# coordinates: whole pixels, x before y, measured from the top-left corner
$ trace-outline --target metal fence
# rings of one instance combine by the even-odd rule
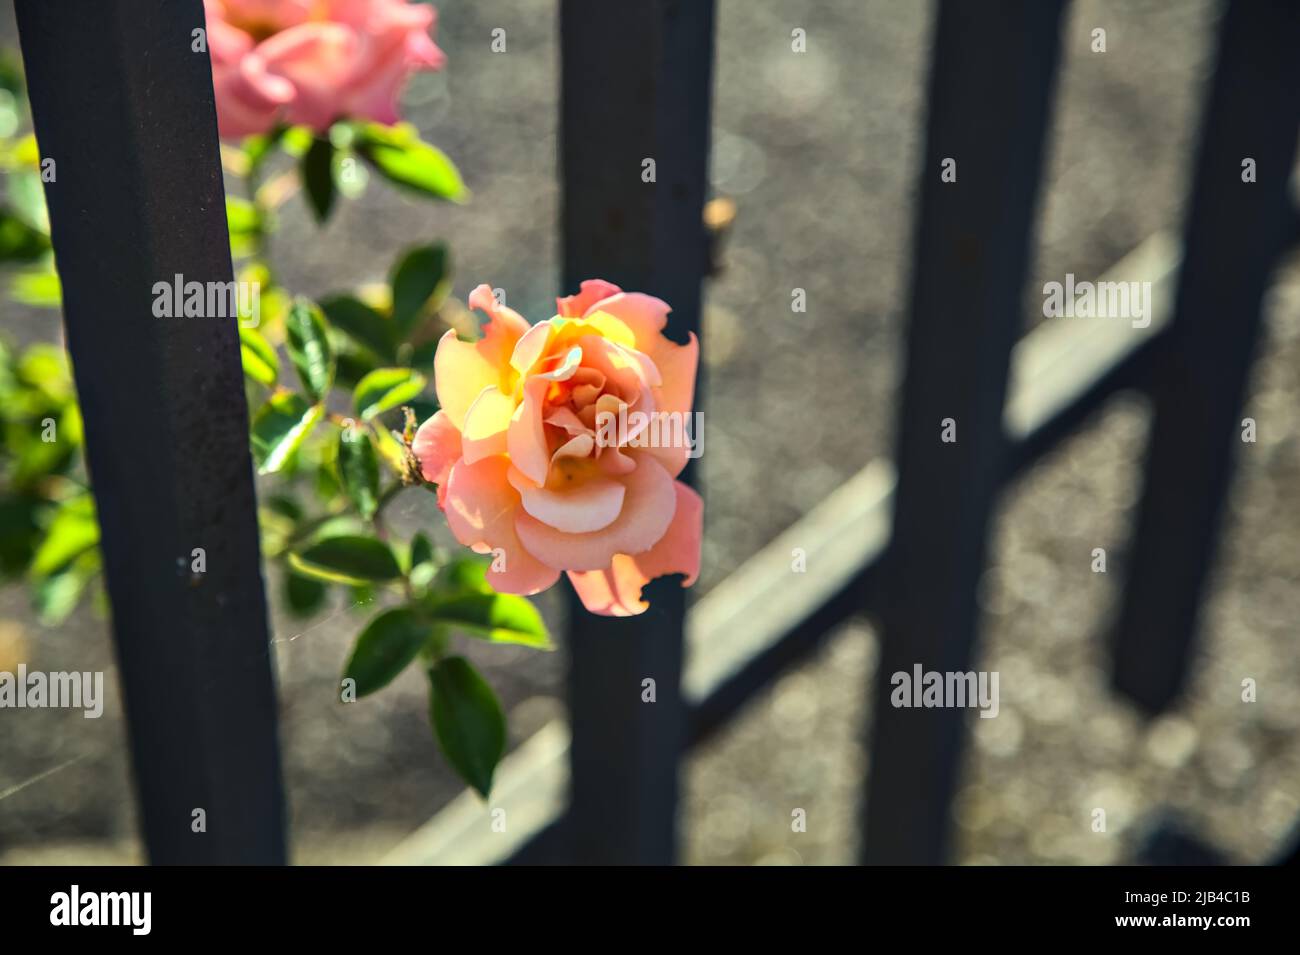
[[[691,608],[673,579],[651,585],[652,611],[623,621],[570,613],[569,723],[546,728],[503,763],[496,789],[520,804],[509,839],[489,839],[480,804],[457,800],[398,850],[391,861],[666,863],[675,861],[681,757],[852,614],[873,613],[882,633],[863,824],[865,862],[928,863],[947,861],[950,807],[964,734],[961,709],[902,710],[889,706],[889,675],[898,670],[968,671],[978,642],[977,593],[991,518],[1003,487],[1123,388],[1146,391],[1155,409],[1128,578],[1112,635],[1114,690],[1155,714],[1182,690],[1233,461],[1245,382],[1259,334],[1261,300],[1276,258],[1298,234],[1287,190],[1300,126],[1300,6],[1287,0],[1236,0],[1225,7],[1181,241],[1157,236],[1116,267],[1114,276],[1152,280],[1170,302],[1145,329],[1104,330],[1093,324],[1045,327],[1020,340],[1021,308],[1058,63],[1064,0],[941,1],[935,31],[895,464],[873,463]],[[153,862],[283,862],[286,857],[276,720],[238,344],[234,324],[154,322],[147,297],[158,274],[231,279],[209,62],[178,40],[202,23],[202,0],[86,4],[73,16],[47,0],[15,0],[39,143],[60,165],[59,185],[48,196],[72,359],[83,406],[146,844]],[[697,331],[708,252],[701,214],[707,191],[714,0],[561,0],[564,288],[595,274],[671,301],[670,336]],[[208,549],[209,582],[195,589],[174,568],[197,540]],[[207,806],[213,838],[190,838],[191,807]],[[789,574],[791,542],[806,549],[810,573]],[[941,162],[957,158],[960,184],[941,181]],[[655,158],[657,183],[627,174]],[[657,682],[655,706],[640,702],[645,677]],[[942,442],[939,423],[951,418],[961,439]],[[1242,180],[1242,158],[1256,160],[1257,182]]]

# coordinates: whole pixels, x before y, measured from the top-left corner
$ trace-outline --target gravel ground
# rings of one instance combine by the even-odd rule
[[[1131,858],[1144,819],[1170,806],[1219,849],[1244,862],[1266,858],[1300,810],[1300,699],[1287,691],[1300,675],[1293,627],[1300,604],[1299,432],[1293,419],[1300,393],[1300,270],[1292,263],[1270,299],[1271,347],[1253,377],[1250,413],[1260,421],[1260,443],[1246,446],[1191,693],[1175,711],[1148,723],[1108,692],[1099,633],[1115,602],[1147,418],[1137,399],[1119,400],[1007,493],[987,577],[982,667],[1003,673],[1004,700],[998,720],[975,720],[957,811],[959,860],[970,862],[1122,862]],[[708,289],[705,325],[708,427],[702,473],[707,503],[703,593],[865,464],[890,449],[932,8],[927,2],[720,0],[713,173],[715,189],[739,203],[724,272]],[[465,169],[475,200],[461,209],[415,204],[375,185],[319,234],[296,204],[287,209],[274,253],[292,287],[315,294],[382,277],[397,249],[413,241],[448,238],[458,261],[457,295],[488,280],[530,317],[546,317],[556,282],[556,20],[554,3],[448,2],[439,5],[449,70],[412,87],[408,114]],[[1035,266],[1025,296],[1027,315],[1039,311],[1041,283],[1065,274],[1096,275],[1155,230],[1177,226],[1209,57],[1212,4],[1079,1],[1070,14]],[[688,761],[684,815],[687,860],[711,863],[852,861],[876,635],[864,621],[843,626],[816,658],[790,672]],[[360,620],[343,607],[307,624],[274,620],[296,858],[301,862],[373,861],[459,790],[431,747],[418,673],[357,708],[333,705],[335,678]],[[0,740],[0,861],[139,858],[116,687],[101,721],[55,711],[10,713]],[[53,633],[32,626],[21,591],[0,591],[0,662],[25,658],[42,669],[112,665],[104,619],[86,612]],[[507,703],[515,743],[561,712],[563,655],[478,647],[475,654]],[[49,315],[6,312],[4,325],[20,338],[56,335]],[[430,497],[412,493],[396,502],[395,517],[431,527],[438,519]],[[1091,574],[1087,557],[1096,545],[1113,554],[1109,575]],[[1239,703],[1242,677],[1259,680],[1260,702]],[[507,29],[507,54],[487,52],[492,28]],[[1088,51],[1092,27],[1107,28],[1108,53]],[[790,29],[807,29],[808,53],[790,53]],[[808,810],[808,832],[790,832],[791,809]],[[1108,833],[1092,833],[1090,812],[1107,808]],[[794,287],[807,290],[808,313],[789,311]],[[558,603],[548,594],[541,603],[558,624]]]

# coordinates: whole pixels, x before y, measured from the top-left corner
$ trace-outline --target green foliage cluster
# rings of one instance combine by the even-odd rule
[[[483,558],[445,554],[421,531],[403,540],[385,523],[384,510],[405,488],[429,488],[409,447],[417,424],[434,413],[433,360],[451,290],[451,255],[443,243],[420,244],[400,252],[383,284],[312,301],[283,288],[269,262],[268,247],[281,205],[299,192],[318,222],[324,223],[342,199],[358,196],[372,175],[413,195],[463,203],[469,196],[456,165],[410,127],[340,121],[322,137],[295,127],[221,147],[229,180],[244,182],[243,195],[228,195],[226,212],[238,280],[259,287],[258,314],[239,316],[239,335],[250,417],[250,449],[259,477],[263,557],[278,570],[280,606],[295,617],[310,618],[341,601],[368,614],[341,675],[339,698],[348,703],[380,690],[413,664],[428,675],[433,733],[448,763],[485,797],[506,744],[506,719],[493,690],[454,645],[455,637],[549,649],[551,642],[541,617],[529,600],[491,590]],[[82,464],[82,422],[66,355],[60,347],[38,343],[21,352],[0,345],[0,575],[26,582],[41,622],[55,626],[97,587],[101,569],[95,502]],[[60,297],[45,208],[39,151],[26,123],[20,70],[0,59],[0,266],[8,270],[7,295],[28,305],[58,307]]]

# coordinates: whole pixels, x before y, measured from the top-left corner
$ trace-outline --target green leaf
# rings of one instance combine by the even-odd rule
[[[293,494],[286,491],[269,494],[263,500],[267,508],[271,511],[294,523],[300,522],[305,514],[301,504]]]
[[[490,563],[486,558],[474,557],[458,557],[441,568],[434,582],[435,591],[446,596],[459,595],[466,592],[473,593],[491,594],[495,593],[485,577]]]
[[[28,566],[42,537],[38,517],[45,508],[45,502],[35,494],[7,493],[0,496],[0,573],[10,577],[19,574]]]
[[[362,584],[372,581],[387,581],[399,578],[403,572],[388,545],[374,538],[357,535],[344,535],[320,540],[302,551],[289,554],[289,564],[299,572],[318,579],[351,584]]]
[[[344,198],[355,199],[363,195],[369,182],[370,174],[366,167],[350,152],[336,151],[333,172],[336,189]]]
[[[51,627],[60,625],[74,610],[86,588],[101,568],[101,559],[97,550],[92,549],[83,553],[58,572],[37,582],[32,589],[33,606],[42,625]]]
[[[280,143],[284,152],[290,156],[300,160],[311,147],[316,137],[314,132],[308,127],[299,125],[287,127],[280,136]]]
[[[60,346],[48,343],[38,343],[30,346],[23,352],[16,369],[19,378],[38,390],[52,401],[60,402],[71,400],[74,396],[67,354]]]
[[[350,602],[347,609],[353,611],[364,610],[376,601],[375,589],[372,584],[354,584],[349,587],[348,598]]]
[[[243,151],[249,163],[250,171],[255,173],[281,142],[290,127],[284,126],[278,126],[269,132],[245,137],[242,142]]]
[[[0,86],[0,159],[3,159],[3,152],[8,144],[7,140],[14,135],[20,124],[18,109],[18,103],[13,93]]]
[[[255,415],[251,428],[251,446],[261,474],[274,473],[284,468],[323,416],[323,408],[320,404],[310,405],[297,393],[281,390],[271,396]]]
[[[438,623],[464,630],[472,636],[492,642],[524,645],[538,649],[554,649],[540,614],[532,603],[523,597],[507,594],[470,592],[448,597],[434,597],[426,603],[427,612]]]
[[[69,401],[65,406],[59,422],[59,430],[63,437],[63,440],[75,446],[79,446],[84,443],[84,423],[79,406],[75,401]]]
[[[44,235],[48,237],[50,226],[42,178],[40,173],[33,169],[24,169],[9,173],[8,179],[7,193],[15,212],[25,223]]]
[[[413,569],[419,565],[432,562],[434,558],[433,547],[428,537],[422,532],[417,532],[410,541],[410,567]]]
[[[380,363],[369,350],[359,348],[353,349],[340,349],[336,355],[337,361],[335,386],[346,390],[354,387],[367,374],[375,369]]]
[[[290,356],[305,388],[314,400],[320,400],[328,393],[334,377],[335,362],[324,318],[315,304],[300,296],[294,300],[286,318],[287,343]]]
[[[323,518],[321,523],[309,532],[306,537],[299,542],[297,549],[300,551],[317,542],[329,539],[346,536],[366,536],[372,529],[352,513],[342,513],[337,515]],[[335,495],[342,491],[336,487]]]
[[[489,795],[495,769],[506,749],[506,721],[501,705],[492,689],[464,657],[449,657],[438,662],[429,672],[431,688],[431,717],[436,737],[446,758],[465,781],[485,798]]]
[[[431,636],[432,624],[412,609],[403,607],[383,612],[370,621],[359,636],[343,676],[355,680],[357,698],[366,696],[385,686],[395,678],[416,658]]]
[[[99,528],[95,514],[93,500],[86,495],[65,501],[56,513],[43,539],[37,549],[29,569],[30,576],[34,579],[48,577],[63,569],[84,553],[97,545],[99,541]]]
[[[330,322],[340,331],[386,360],[395,361],[397,342],[393,325],[387,318],[355,297],[340,295],[321,301],[321,307]]]
[[[382,368],[367,374],[354,389],[353,397],[355,406],[361,417],[366,420],[411,400],[423,391],[427,382],[422,374],[406,368]]]
[[[72,440],[73,436],[65,431],[59,440],[47,442],[32,434],[20,444],[15,441],[16,463],[11,472],[10,477],[15,487],[36,487],[48,476],[65,472],[77,443]],[[58,428],[65,428],[72,423],[67,408],[58,421]]]
[[[314,490],[319,500],[327,506],[331,506],[337,496],[342,490],[337,474],[336,468],[330,463],[322,462],[317,468],[315,472]]]
[[[302,157],[300,167],[300,174],[304,189],[317,222],[324,223],[328,218],[333,206],[336,194],[333,170],[334,147],[328,138],[317,137]]]
[[[445,245],[436,243],[407,251],[396,266],[390,280],[393,304],[392,311],[394,323],[404,332],[408,332],[425,311],[437,307],[450,291],[449,256]]]
[[[308,617],[318,612],[325,603],[328,593],[328,586],[322,581],[290,572],[284,576],[284,590],[285,598],[291,612],[295,617],[302,618]]]
[[[0,88],[17,97],[24,94],[25,88],[21,61],[16,52],[7,50],[0,50]]]
[[[15,274],[9,289],[11,297],[22,304],[42,308],[59,308],[62,301],[60,279],[51,262],[47,265]]]
[[[334,185],[338,193],[346,198],[352,199],[357,198],[364,193],[369,177],[366,167],[357,161],[352,149],[355,138],[355,126],[347,122],[337,122],[331,126],[328,135],[334,147],[332,167]]]
[[[423,593],[438,573],[433,547],[428,537],[421,532],[417,532],[410,541],[408,577],[412,587],[417,593]]]
[[[0,154],[8,162],[17,167],[36,169],[41,166],[42,158],[34,132],[28,132],[10,143],[6,144],[4,152]]]
[[[387,127],[372,123],[361,125],[354,143],[356,151],[383,176],[393,183],[420,194],[463,203],[468,197],[468,192],[454,163],[438,149],[420,140],[410,127]]]
[[[255,204],[245,199],[234,196],[226,196],[226,210],[229,233],[234,237],[253,235],[259,232],[262,224],[260,214]]]
[[[0,208],[0,262],[12,261],[31,262],[41,257],[49,248],[49,241],[45,235],[28,224],[7,208]]]
[[[243,369],[247,377],[260,384],[270,386],[276,382],[279,371],[279,360],[274,348],[261,333],[249,326],[240,326],[239,331]]]
[[[379,494],[379,466],[377,456],[366,428],[348,425],[340,430],[337,459],[339,474],[342,486],[365,520],[370,520],[377,510]]]

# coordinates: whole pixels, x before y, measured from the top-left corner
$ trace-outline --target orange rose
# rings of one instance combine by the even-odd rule
[[[439,343],[435,359],[435,383],[441,410],[421,426],[412,444],[425,479],[438,485],[438,501],[457,540],[478,552],[494,555],[488,581],[500,592],[533,594],[550,586],[566,571],[588,611],[621,616],[644,612],[641,588],[657,576],[683,572],[687,587],[698,577],[703,505],[697,492],[676,480],[692,452],[681,423],[691,413],[698,358],[698,339],[679,346],[662,335],[669,307],[659,299],[591,279],[577,295],[559,300],[559,315],[530,327],[518,313],[497,303],[488,285],[476,287],[468,302],[490,316],[481,340],[466,343],[449,331]]]

